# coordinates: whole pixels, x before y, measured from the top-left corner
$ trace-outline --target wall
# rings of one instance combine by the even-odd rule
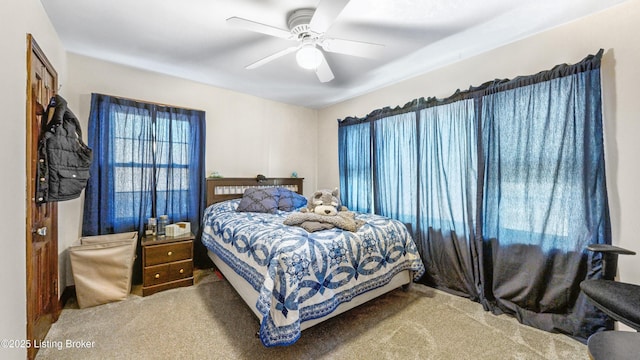
[[[288,105],[198,83],[106,62],[74,54],[67,54],[69,76],[60,93],[67,99],[70,107],[78,117],[86,134],[91,93],[100,93],[206,111],[207,129],[206,174],[216,171],[227,177],[254,177],[259,173],[269,177],[288,177],[294,170],[305,179],[304,189],[307,197],[316,186],[317,130],[317,110]],[[83,197],[59,204],[59,237],[61,282],[67,285],[73,282],[67,255],[64,250],[78,238],[81,232],[81,225]]]
[[[57,71],[60,79],[64,80],[66,76],[66,55],[39,1],[35,0],[5,0],[0,3],[2,46],[0,53],[0,102],[3,110],[2,127],[0,134],[0,161],[4,175],[0,189],[0,198],[5,205],[0,208],[0,216],[3,225],[2,248],[0,252],[2,295],[0,301],[0,339],[26,339],[26,255],[25,251],[26,193],[26,57],[27,49],[26,34],[31,33]],[[2,349],[0,351],[0,359],[25,359],[26,349]]]
[[[318,128],[319,142],[326,151],[318,153],[318,187],[330,187],[339,186],[337,162],[337,120],[349,116],[363,116],[373,110],[386,106],[402,105],[415,98],[431,96],[447,97],[457,89],[466,89],[496,78],[513,78],[519,75],[532,74],[552,68],[555,64],[577,62],[601,48],[605,49],[602,65],[602,74],[606,169],[612,224],[613,243],[640,253],[640,243],[637,239],[640,232],[639,209],[640,193],[637,189],[640,183],[640,170],[637,157],[640,152],[640,120],[638,104],[640,88],[637,84],[640,79],[640,26],[637,20],[640,16],[640,0],[633,0],[593,15],[431,72],[321,110],[319,114]],[[637,257],[623,256],[619,262],[619,275],[621,280],[640,284],[640,264]]]

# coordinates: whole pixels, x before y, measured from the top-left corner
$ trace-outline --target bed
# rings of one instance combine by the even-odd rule
[[[244,192],[251,188],[282,188],[302,195],[303,178],[271,178],[260,181],[248,178],[219,178],[207,180],[207,208],[204,215],[202,241],[215,265],[260,320],[259,338],[266,347],[290,345],[298,340],[303,330],[399,287],[408,285],[424,273],[424,268],[410,234],[402,223],[376,215],[358,213],[355,217],[366,222],[355,232],[344,231],[337,228],[309,233],[301,227],[284,225],[283,221],[291,213],[277,209],[274,213],[236,211]]]

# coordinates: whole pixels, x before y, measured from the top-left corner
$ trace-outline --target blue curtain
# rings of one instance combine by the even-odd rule
[[[130,231],[142,231],[146,220],[153,212],[153,167],[145,164],[153,164],[153,124],[152,119],[153,107],[148,105],[139,106],[133,101],[96,94],[92,94],[90,116],[88,126],[88,144],[94,151],[94,158],[90,172],[90,178],[86,187],[82,231],[84,236],[118,233]],[[126,138],[118,134],[127,134]],[[116,193],[116,188],[121,190]]]
[[[171,222],[190,221],[193,230],[197,235],[205,204],[204,163],[205,139],[205,117],[202,111],[176,109],[98,94],[92,94],[88,133],[88,142],[94,151],[94,159],[85,195],[82,233],[86,236],[131,231],[143,232],[147,218],[168,214]]]
[[[417,223],[417,209],[414,202],[417,197],[417,162],[416,117],[414,111],[390,116],[374,122],[374,135],[373,144],[375,151],[373,155],[374,162],[373,175],[375,187],[374,194],[374,207],[376,213],[385,216],[399,220],[406,224],[411,224],[414,230]]]
[[[339,143],[340,194],[343,205],[354,211],[369,213],[373,212],[373,193],[372,170],[371,147],[371,122],[363,122],[347,126],[339,127],[338,137]]]
[[[588,244],[611,243],[605,181],[599,62],[562,70],[563,76],[548,80],[541,78],[533,84],[516,81],[512,85],[492,87],[482,99],[482,132],[484,159],[484,191],[482,238],[490,261],[484,260],[491,276],[484,279],[490,306],[494,311],[516,314],[529,324],[550,331],[559,331],[585,338],[602,324],[585,324],[587,318],[595,316],[580,291],[579,282],[595,275],[587,273],[594,269],[586,266],[589,254],[586,249]]]
[[[426,108],[419,111],[418,144],[419,167],[418,172],[419,184],[418,201],[416,205],[419,210],[419,230],[416,237],[427,271],[425,280],[439,288],[448,290],[462,296],[477,298],[479,292],[476,286],[478,276],[474,262],[476,251],[474,244],[475,234],[477,171],[477,123],[474,99],[469,99]]]
[[[541,329],[566,333],[583,340],[596,331],[613,325],[606,316],[586,301],[579,288],[581,280],[602,277],[601,257],[585,250],[588,244],[611,243],[609,212],[605,180],[600,87],[601,50],[575,65],[559,65],[550,70],[510,80],[495,80],[465,91],[458,91],[447,99],[417,99],[401,108],[376,110],[363,118],[347,118],[338,122],[340,133],[357,124],[373,124],[370,159],[375,212],[413,225],[415,239],[428,271],[421,281],[452,293],[468,297],[483,304],[486,310],[514,315],[521,322]],[[353,180],[345,170],[353,167],[354,158],[341,157],[341,188],[351,197],[366,196],[358,192],[372,190],[351,186]],[[339,153],[359,152],[350,142],[341,141]],[[367,159],[357,158],[363,164]]]
[[[156,214],[168,214],[170,222],[189,221],[195,234],[199,233],[200,225],[206,204],[205,165],[205,121],[204,112],[200,111],[163,107],[157,107],[156,116],[156,207]]]

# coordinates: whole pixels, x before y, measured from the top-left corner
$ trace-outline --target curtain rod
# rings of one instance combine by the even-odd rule
[[[192,111],[196,111],[207,112],[204,110],[185,107],[167,104],[165,104],[157,102],[126,97],[121,96],[117,96],[103,93],[90,93],[93,94],[107,96],[123,100],[138,102],[140,102],[156,106],[175,108],[180,109]]]
[[[518,76],[512,79],[497,79],[486,82],[478,86],[471,86],[466,90],[457,90],[447,98],[423,97],[409,101],[405,105],[392,108],[388,106],[378,109],[372,111],[363,117],[358,117],[350,116],[343,119],[337,119],[339,126],[346,126],[368,122],[375,121],[381,118],[392,116],[431,107],[448,104],[456,101],[465,100],[494,93],[513,89],[518,87],[531,85],[537,83],[582,72],[600,68],[602,56],[605,50],[601,48],[596,54],[588,55],[580,61],[574,64],[560,64],[555,66],[549,70],[544,70],[532,75],[528,75]]]

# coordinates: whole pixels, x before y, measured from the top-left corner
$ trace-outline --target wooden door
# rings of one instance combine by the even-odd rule
[[[28,38],[27,61],[28,86],[27,95],[26,153],[27,189],[26,258],[27,290],[27,338],[33,343],[44,339],[52,323],[57,320],[60,310],[58,294],[57,203],[46,203],[38,206],[35,201],[35,195],[37,176],[38,153],[37,149],[41,124],[42,112],[57,89],[57,74],[30,34]],[[37,349],[31,347],[28,352],[28,358],[34,359]]]

